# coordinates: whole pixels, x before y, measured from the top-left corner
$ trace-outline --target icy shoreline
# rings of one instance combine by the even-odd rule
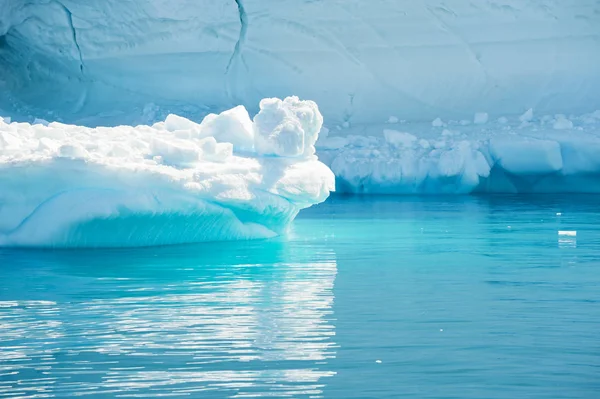
[[[53,247],[90,247],[145,246],[220,240],[263,238],[283,233],[300,210],[325,200],[334,187],[333,173],[315,157],[314,145],[322,124],[322,117],[315,103],[291,97],[284,100],[268,99],[261,101],[261,110],[252,121],[244,107],[238,107],[218,115],[208,115],[201,124],[173,115],[151,126],[124,126],[91,128],[40,121],[36,124],[10,123],[0,118],[0,246]]]

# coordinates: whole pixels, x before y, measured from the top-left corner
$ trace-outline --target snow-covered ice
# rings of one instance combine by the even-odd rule
[[[464,125],[456,121],[447,121],[448,128],[416,123],[402,125],[402,130],[391,130],[389,124],[356,127],[344,136],[329,135],[318,141],[317,150],[320,159],[331,167],[337,178],[338,191],[356,193],[423,194],[490,192],[514,193],[567,192],[600,192],[600,111],[568,119],[562,114],[534,119],[531,109],[524,117],[504,118],[482,125]]]
[[[315,102],[289,97],[282,101],[274,98],[261,100],[259,112],[252,121],[244,107],[238,107],[218,115],[208,115],[200,125],[174,114],[151,126],[128,126],[88,128],[52,122],[48,124],[8,123],[0,118],[0,246],[72,247],[157,245],[203,241],[270,237],[283,232],[300,210],[325,200],[334,187],[334,177],[331,171],[316,158],[314,145],[323,121]]]

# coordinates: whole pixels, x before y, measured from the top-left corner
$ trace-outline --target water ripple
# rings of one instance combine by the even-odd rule
[[[80,252],[77,258],[65,253],[38,253],[34,260],[53,272],[62,274],[62,300],[0,300],[0,382],[0,397],[52,397],[89,396],[141,397],[207,395],[212,393],[216,397],[248,397],[263,396],[294,397],[300,394],[318,398],[322,393],[322,379],[336,374],[326,368],[327,360],[335,356],[335,329],[332,323],[333,284],[337,272],[334,253],[326,261],[312,262],[306,254],[296,253],[297,263],[241,264],[231,265],[232,256],[213,256],[208,259],[218,264],[204,264],[205,258],[190,254],[191,248],[180,247],[181,253],[174,249],[158,250],[158,259],[145,251],[112,251],[93,260],[99,253]],[[137,263],[135,269],[123,270],[116,276],[105,266],[114,262]],[[172,271],[160,262],[175,258],[180,267]],[[16,260],[32,263],[29,256]],[[74,270],[81,261],[89,264]],[[44,290],[39,290],[40,297],[49,294]]]

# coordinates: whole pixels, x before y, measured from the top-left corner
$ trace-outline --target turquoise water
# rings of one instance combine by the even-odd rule
[[[0,397],[153,397],[158,396],[208,398],[246,397],[341,398],[600,398],[600,197],[556,197],[502,197],[334,199],[301,213],[288,237],[267,241],[105,251],[0,251]],[[577,231],[575,235],[560,235],[558,231]]]

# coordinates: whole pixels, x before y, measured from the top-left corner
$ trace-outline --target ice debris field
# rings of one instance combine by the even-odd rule
[[[332,130],[324,128],[317,143],[318,154],[321,160],[331,167],[336,176],[338,192],[373,194],[458,194],[481,193],[554,193],[563,192],[600,193],[600,111],[578,116],[552,115],[536,116],[531,108],[520,116],[512,118],[503,117],[490,121],[487,113],[477,113],[470,119],[445,121],[438,117],[430,123],[407,123],[392,115],[386,123],[359,127],[337,126]]]
[[[18,123],[0,118],[0,246],[76,247],[144,246],[205,241],[272,237],[283,232],[301,209],[325,200],[334,187],[334,177],[330,170],[316,158],[314,145],[322,123],[322,117],[315,103],[290,97],[284,100],[266,99],[260,102],[260,111],[252,121],[244,107],[238,107],[217,115],[208,115],[200,125],[174,114],[151,126],[121,126],[110,128],[90,128],[40,121],[36,124]]]

